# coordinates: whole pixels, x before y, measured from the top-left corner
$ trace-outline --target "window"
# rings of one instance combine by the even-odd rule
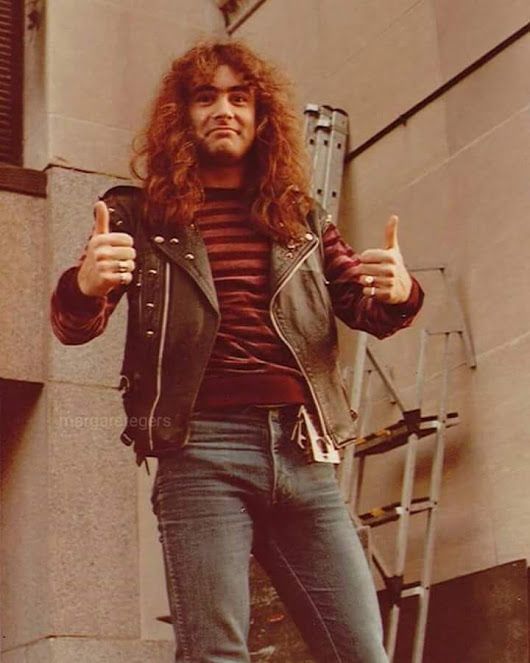
[[[22,165],[22,101],[23,69],[23,33],[24,19],[23,0],[0,0],[0,163],[5,163],[13,165]]]

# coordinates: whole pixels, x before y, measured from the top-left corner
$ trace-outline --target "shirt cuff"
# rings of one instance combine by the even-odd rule
[[[423,291],[417,280],[412,276],[412,285],[409,297],[406,301],[398,304],[385,304],[386,307],[394,314],[404,318],[408,318],[414,316],[420,309],[422,305],[424,297]]]
[[[93,316],[97,314],[104,308],[106,301],[106,297],[90,296],[85,294],[80,290],[77,278],[79,267],[76,266],[69,269],[60,277],[55,293],[61,308],[68,312],[78,314],[84,314],[88,316]]]

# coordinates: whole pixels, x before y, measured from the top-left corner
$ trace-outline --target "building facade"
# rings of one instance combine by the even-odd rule
[[[86,0],[26,0],[22,13],[24,63],[22,80],[23,139],[17,156],[0,166],[0,218],[2,257],[0,346],[2,511],[1,526],[2,659],[5,663],[162,662],[172,660],[171,628],[155,618],[167,613],[156,530],[149,503],[150,477],[136,468],[131,454],[118,440],[123,418],[117,385],[123,344],[125,312],[121,305],[103,336],[82,347],[64,347],[50,334],[47,302],[59,274],[77,259],[92,228],[91,208],[98,194],[113,184],[128,181],[130,142],[144,121],[159,80],[171,61],[199,38],[213,36],[241,38],[286,69],[295,83],[300,111],[309,101],[346,109],[350,123],[349,150],[355,154],[345,169],[339,226],[358,250],[382,245],[385,220],[391,212],[400,215],[400,243],[410,265],[445,265],[450,272],[474,340],[478,368],[470,370],[459,347],[452,352],[450,407],[460,412],[460,425],[449,431],[433,579],[441,581],[530,556],[530,509],[527,497],[530,351],[527,247],[530,241],[530,77],[530,9],[526,0],[369,0],[274,0],[220,3],[209,0]],[[380,348],[397,383],[406,391],[413,388],[418,329],[446,311],[437,277],[419,274],[428,299],[416,326]],[[367,509],[378,505],[383,491],[393,500],[401,482],[401,456],[377,458],[368,468],[363,499]],[[414,529],[406,571],[413,577],[421,566],[421,525]],[[376,390],[373,395],[374,426],[394,415],[393,406]],[[436,358],[427,366],[426,406],[433,400],[441,369]],[[342,335],[345,367],[353,362],[356,335]],[[426,482],[428,453],[420,452],[418,483]],[[382,548],[391,551],[392,533],[378,535]]]

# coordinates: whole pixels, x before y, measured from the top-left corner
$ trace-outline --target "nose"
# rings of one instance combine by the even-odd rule
[[[233,110],[227,95],[219,95],[213,110],[213,114],[214,118],[229,118],[233,117]]]

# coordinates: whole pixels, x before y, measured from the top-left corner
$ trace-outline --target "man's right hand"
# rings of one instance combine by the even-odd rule
[[[88,243],[85,256],[78,272],[78,284],[82,293],[89,296],[102,297],[114,288],[120,285],[128,285],[132,280],[132,273],[135,267],[136,252],[133,246],[133,238],[127,233],[109,232],[109,211],[104,201],[98,201],[94,208],[95,224],[93,233]]]

